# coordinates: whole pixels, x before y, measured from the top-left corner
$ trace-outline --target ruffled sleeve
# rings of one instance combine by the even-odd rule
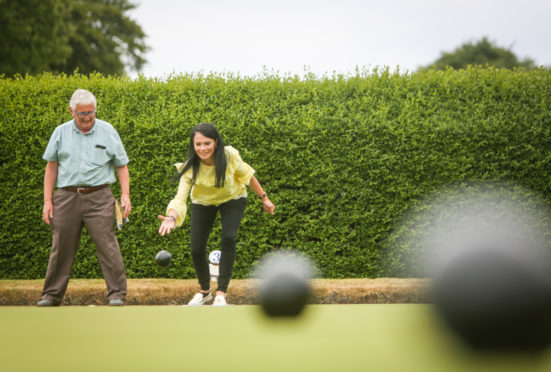
[[[181,176],[179,184],[177,193],[174,199],[171,200],[167,208],[166,213],[168,216],[169,210],[173,209],[179,214],[175,222],[175,226],[179,227],[183,224],[187,211],[187,199],[191,189],[191,168],[186,173]],[[183,169],[184,163],[174,164],[179,172]]]
[[[250,165],[244,162],[240,156],[239,151],[234,148],[230,146],[227,146],[228,160],[230,164],[234,171],[234,177],[238,183],[248,186],[253,175],[254,175],[255,171]]]

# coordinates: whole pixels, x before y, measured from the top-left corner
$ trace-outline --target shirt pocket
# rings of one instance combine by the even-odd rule
[[[103,145],[97,144],[99,145],[95,145],[92,149],[92,155],[90,161],[91,163],[96,165],[101,166],[105,164],[110,161],[110,157],[107,153],[107,149],[105,145]]]

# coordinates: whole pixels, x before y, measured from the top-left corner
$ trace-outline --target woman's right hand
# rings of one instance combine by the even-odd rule
[[[158,218],[163,221],[162,222],[158,232],[159,232],[160,235],[164,236],[171,233],[171,232],[175,227],[175,217],[171,216],[168,216],[158,215]]]

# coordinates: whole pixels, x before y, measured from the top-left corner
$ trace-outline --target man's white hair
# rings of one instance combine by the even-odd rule
[[[93,104],[94,106],[94,110],[96,110],[97,106],[97,104],[95,96],[90,92],[86,90],[82,89],[77,89],[73,94],[70,100],[70,106],[74,113],[75,111],[76,113],[76,106],[79,105],[86,105]]]

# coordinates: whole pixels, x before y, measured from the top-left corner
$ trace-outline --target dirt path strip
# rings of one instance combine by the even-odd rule
[[[312,279],[313,296],[310,302],[317,304],[357,304],[380,303],[429,303],[428,280],[421,279],[378,278],[380,279]],[[126,305],[181,305],[186,303],[198,289],[197,280],[161,279],[129,279]],[[0,306],[34,306],[40,299],[44,280],[0,280]],[[105,282],[101,279],[72,279],[69,285],[62,305],[73,305],[82,306],[107,304]],[[255,300],[255,288],[258,282],[249,278],[248,280],[232,280],[228,292],[228,301],[233,304],[253,304]]]

